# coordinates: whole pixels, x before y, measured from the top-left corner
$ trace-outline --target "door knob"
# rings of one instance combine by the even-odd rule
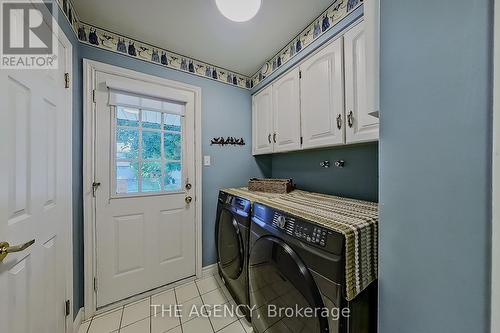
[[[185,199],[185,201],[188,205],[189,204],[192,202],[192,197],[191,196],[187,196]]]
[[[9,253],[20,252],[26,249],[35,243],[34,239],[26,243],[15,246],[10,246],[8,242],[0,242],[0,261],[1,263],[4,259]]]

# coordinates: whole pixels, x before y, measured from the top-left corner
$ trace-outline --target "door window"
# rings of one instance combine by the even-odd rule
[[[182,154],[183,141],[182,128],[183,117],[181,115],[130,107],[117,106],[115,110],[115,126],[114,145],[115,153],[114,163],[115,171],[115,195],[140,194],[147,194],[163,192],[175,192],[181,190],[183,181]]]

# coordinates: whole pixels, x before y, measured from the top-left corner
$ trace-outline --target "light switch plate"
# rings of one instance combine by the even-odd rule
[[[205,155],[204,158],[204,166],[210,166],[211,164],[211,156],[209,155]]]

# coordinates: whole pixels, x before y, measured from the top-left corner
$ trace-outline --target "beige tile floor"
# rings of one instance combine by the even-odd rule
[[[215,315],[201,314],[202,305],[223,305],[228,308],[235,303],[228,291],[216,274],[171,289],[143,299],[114,310],[95,316],[81,325],[79,333],[215,333],[252,333],[253,329],[247,321],[229,312],[225,315]],[[159,315],[162,308],[158,308],[156,317],[152,305],[164,305],[164,308],[173,305],[182,305],[180,316]],[[191,310],[193,305],[200,309],[200,313]]]

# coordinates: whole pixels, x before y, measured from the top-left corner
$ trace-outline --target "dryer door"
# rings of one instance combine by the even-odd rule
[[[270,236],[258,238],[252,248],[249,260],[249,274],[250,304],[253,310],[252,315],[252,324],[255,330],[260,333],[266,332],[293,332],[324,333],[329,332],[327,316],[323,313],[324,305],[320,293],[311,274],[295,251],[288,245],[280,239]],[[313,312],[311,316],[304,315],[306,309]]]
[[[242,236],[237,222],[232,213],[226,209],[222,209],[219,217],[217,235],[217,249],[219,260],[219,264],[221,269],[226,276],[231,279],[237,279],[241,274],[243,270],[244,260],[244,247]]]

